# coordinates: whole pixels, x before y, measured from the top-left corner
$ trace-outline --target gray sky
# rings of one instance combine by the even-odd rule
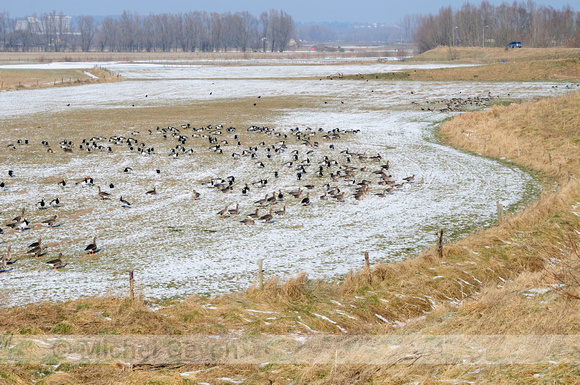
[[[402,19],[404,15],[417,13],[421,14],[436,13],[441,7],[450,5],[456,10],[468,1],[462,0],[420,0],[416,1],[394,0],[251,0],[244,1],[228,0],[109,0],[84,1],[80,0],[0,0],[0,11],[8,11],[11,17],[28,16],[35,12],[40,13],[54,11],[73,16],[82,15],[104,16],[109,15],[120,15],[124,10],[135,11],[142,15],[165,13],[174,13],[191,11],[226,12],[247,11],[256,16],[262,12],[273,8],[283,10],[291,15],[298,22],[331,22],[336,21],[392,23]],[[578,5],[574,6],[569,0],[534,0],[537,5],[551,6],[559,10],[565,5],[570,5],[578,12]],[[492,4],[497,5],[501,4],[503,0],[487,0]],[[471,2],[475,4],[480,4],[480,0]],[[512,4],[512,0],[507,0],[507,4]]]

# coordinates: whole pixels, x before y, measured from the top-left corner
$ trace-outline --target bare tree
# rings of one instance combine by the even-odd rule
[[[277,42],[275,47],[279,52],[283,52],[287,47],[291,39],[294,32],[294,22],[292,16],[284,11],[279,11],[277,14],[277,18],[274,24],[275,27],[273,31],[274,40]]]
[[[272,33],[271,29],[271,24],[268,12],[262,12],[260,15],[260,20],[262,27],[260,36],[261,44],[261,45],[263,52],[266,52],[267,41],[272,38],[271,37]]]
[[[252,15],[248,12],[244,11],[235,15],[238,21],[239,27],[237,33],[237,44],[243,53],[250,47],[255,49],[258,48],[259,41],[258,34],[258,22],[257,18]]]
[[[155,28],[154,35],[155,46],[161,50],[162,52],[166,52],[171,50],[174,33],[170,15],[166,13],[155,15],[153,19]]]
[[[98,26],[93,17],[94,16],[88,16],[82,15],[77,18],[78,29],[80,36],[80,47],[83,52],[87,52],[90,51],[93,41],[97,31]]]
[[[0,13],[0,49],[2,50],[6,50],[7,45],[8,41],[9,29],[9,16],[8,12],[5,12],[5,11]]]
[[[120,50],[130,52],[138,51],[142,44],[141,23],[139,14],[136,12],[131,13],[127,11],[124,11],[119,22],[117,38]]]
[[[182,49],[185,51],[189,51],[194,52],[199,45],[200,39],[201,20],[201,16],[200,12],[190,12],[184,15],[183,28],[183,34]]]
[[[430,15],[421,19],[415,41],[421,53],[438,45],[454,45],[459,42],[461,45],[478,46],[482,44],[486,46],[504,46],[511,41],[522,41],[526,46],[535,47],[544,47],[565,44],[572,39],[579,30],[580,13],[574,11],[567,5],[561,10],[556,10],[551,7],[537,7],[533,1],[522,2],[503,3],[496,7],[484,0],[479,7],[467,3],[458,11],[453,14],[449,9],[442,9],[438,15]],[[447,31],[442,35],[442,29]]]
[[[112,17],[105,17],[101,23],[100,29],[98,30],[96,38],[97,38],[97,43],[100,51],[104,51],[107,49],[111,51],[118,51],[117,38],[117,24]]]

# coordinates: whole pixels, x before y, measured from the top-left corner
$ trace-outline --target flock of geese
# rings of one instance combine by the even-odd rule
[[[268,127],[251,126],[244,130],[209,125],[196,128],[187,123],[177,127],[171,126],[147,130],[142,134],[135,130],[129,135],[99,136],[81,140],[78,146],[70,139],[59,141],[58,146],[63,153],[81,156],[88,152],[114,153],[124,151],[147,157],[168,156],[172,159],[191,159],[191,167],[196,168],[200,156],[211,160],[211,164],[231,165],[233,169],[244,169],[243,175],[210,178],[202,181],[192,181],[191,200],[202,202],[196,205],[201,209],[212,206],[211,202],[229,200],[215,215],[220,219],[233,218],[243,225],[267,224],[296,210],[293,206],[307,208],[314,204],[341,203],[351,199],[359,201],[370,195],[385,197],[414,182],[415,175],[406,176],[397,181],[391,174],[392,166],[380,153],[370,154],[338,148],[345,143],[342,139],[356,136],[361,130],[295,128],[283,133]],[[116,200],[112,192],[103,191],[107,184],[88,176],[75,181],[74,186],[96,187],[95,198],[101,201]],[[5,225],[16,232],[32,229],[24,207],[21,213]],[[48,253],[42,239],[27,246],[23,256],[39,258]],[[0,272],[7,272],[13,269],[12,247],[8,246],[0,267]],[[62,207],[63,202],[58,198],[42,200],[36,203],[37,210]],[[60,252],[58,257],[44,262],[57,271],[67,266]],[[60,226],[58,214],[37,222],[51,229]],[[89,254],[98,253],[97,236],[82,250]],[[118,199],[122,207],[128,209],[134,207],[129,196],[122,194]],[[71,184],[63,177],[57,184],[59,188],[70,193]],[[49,141],[44,139],[41,143],[47,153],[56,153]],[[148,196],[158,195],[157,186],[142,192]],[[125,167],[122,171],[129,179],[134,172],[132,167]],[[19,140],[18,145],[31,145],[30,141]],[[10,143],[9,150],[17,150],[18,146]],[[16,178],[15,172],[9,171],[9,178]],[[113,189],[115,184],[110,183],[108,188]],[[154,171],[161,175],[161,168]]]

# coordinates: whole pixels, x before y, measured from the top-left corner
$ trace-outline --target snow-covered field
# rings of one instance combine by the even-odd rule
[[[230,154],[241,151],[232,138],[236,133],[255,146],[268,135],[246,132],[247,127],[237,127],[233,133],[222,130],[229,143],[222,146],[224,154],[211,153],[207,145],[198,148],[194,156],[181,155],[176,159],[169,156],[169,145],[159,145],[155,155],[145,157],[122,146],[100,141],[114,150],[89,154],[79,151],[64,155],[56,143],[63,138],[48,137],[59,159],[51,162],[39,142],[29,144],[32,156],[19,156],[25,147],[18,145],[15,151],[6,147],[30,132],[24,129],[8,132],[4,128],[0,137],[0,179],[9,185],[0,195],[1,225],[6,224],[25,207],[33,229],[1,234],[1,254],[11,245],[13,255],[21,257],[12,271],[0,275],[5,304],[17,304],[127,291],[127,271],[134,270],[136,279],[147,298],[160,298],[198,294],[216,294],[247,288],[255,281],[258,259],[263,257],[265,274],[286,277],[305,271],[312,277],[339,277],[363,265],[363,252],[369,251],[372,263],[387,262],[414,255],[435,242],[437,229],[443,228],[454,235],[489,225],[495,222],[496,200],[506,207],[518,208],[540,188],[529,174],[507,164],[467,154],[437,143],[432,134],[435,124],[451,114],[424,111],[412,104],[452,97],[485,96],[520,98],[555,95],[562,89],[546,83],[432,83],[310,80],[297,77],[398,70],[404,65],[377,64],[373,65],[264,65],[240,66],[132,64],[99,63],[129,79],[125,82],[0,93],[0,124],[29,118],[34,114],[114,109],[134,104],[137,109],[233,98],[308,97],[321,103],[282,111],[275,120],[255,123],[290,136],[290,129],[360,130],[359,134],[346,134],[335,142],[324,142],[318,133],[319,148],[308,147],[293,139],[286,139],[287,149],[268,160],[265,147],[257,147],[256,158],[233,159]],[[371,190],[363,200],[355,200],[347,181],[333,182],[328,175],[339,167],[325,170],[323,177],[314,176],[324,156],[346,165],[346,156],[339,151],[348,149],[352,153],[381,154],[382,161],[361,163],[353,155],[351,165],[358,168],[366,166],[368,171],[359,171],[354,180],[372,179]],[[301,206],[300,201],[288,196],[273,207],[278,211],[286,204],[288,213],[269,224],[242,225],[239,221],[256,209],[255,201],[275,192],[295,190],[308,184],[316,184],[310,192],[311,206]],[[414,173],[415,182],[384,198],[374,195],[382,190],[373,173],[389,160],[389,172],[397,182]],[[118,134],[148,143],[164,142],[154,127],[119,128]],[[225,194],[201,185],[202,180],[235,175],[234,192]],[[294,168],[284,168],[284,163],[293,160],[292,151],[297,150],[299,162],[308,158],[312,165],[300,182]],[[318,199],[326,182],[347,192],[345,202]],[[109,201],[98,200],[96,186],[84,188],[73,183],[88,175],[114,197]],[[48,254],[38,259],[25,255],[26,246],[41,236],[48,247]],[[61,251],[67,266],[57,272],[41,262],[56,257]],[[35,202],[59,196],[62,207],[38,210]],[[266,188],[252,188],[247,197],[240,192],[244,184],[268,178]],[[101,252],[87,259],[83,250],[95,235]],[[223,219],[216,213],[227,205],[233,209],[238,202],[241,214]],[[58,213],[60,226],[51,229],[40,225],[39,221]],[[55,182],[64,176],[69,182],[63,191]],[[119,201],[121,195],[132,203],[132,208],[123,208]],[[191,189],[201,192],[201,200],[191,200]],[[193,136],[193,130],[178,128],[182,135]],[[144,195],[154,185],[158,195]],[[134,168],[132,174],[124,173],[125,166]],[[14,170],[15,177],[8,177],[8,169]],[[260,208],[260,214],[266,214],[270,208]],[[257,162],[262,161],[266,167],[258,169]],[[203,122],[214,126],[222,122]]]

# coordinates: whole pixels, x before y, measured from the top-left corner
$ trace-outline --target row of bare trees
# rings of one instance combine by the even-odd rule
[[[412,36],[419,51],[423,52],[438,46],[492,46],[505,47],[510,41],[521,41],[525,47],[574,46],[579,42],[578,35],[580,31],[580,12],[575,12],[568,5],[559,10],[549,6],[538,6],[533,1],[505,3],[495,6],[484,0],[480,5],[464,4],[460,9],[453,11],[451,7],[442,7],[438,14],[418,17],[406,17],[406,32]]]
[[[126,11],[119,17],[107,17],[99,21],[92,16],[82,15],[73,19],[61,13],[53,12],[18,20],[10,18],[7,12],[0,12],[0,51],[88,51],[93,50],[126,52],[149,51],[209,51],[246,50],[284,51],[293,37],[295,29],[292,17],[284,11],[273,9],[256,17],[247,12],[223,13],[192,12],[173,14],[164,13],[142,16],[135,12]]]

